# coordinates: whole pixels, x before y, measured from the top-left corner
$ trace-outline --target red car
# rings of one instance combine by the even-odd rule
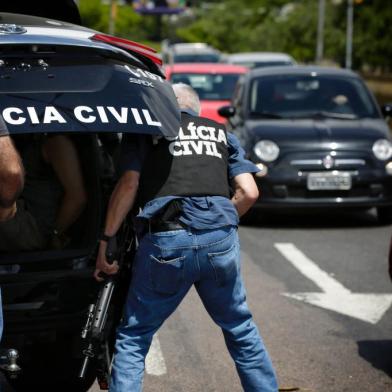
[[[174,83],[184,83],[192,86],[198,92],[201,102],[201,116],[206,117],[221,123],[226,123],[227,120],[219,115],[217,111],[221,107],[229,104],[237,81],[240,75],[248,71],[248,67],[217,63],[182,63],[172,65],[166,67],[165,71],[167,79]]]

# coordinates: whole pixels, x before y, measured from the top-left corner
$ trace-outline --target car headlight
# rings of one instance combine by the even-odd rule
[[[382,139],[378,140],[374,143],[372,148],[373,152],[377,159],[382,160],[386,160],[391,158],[392,156],[392,143],[386,139]]]
[[[276,160],[278,158],[280,150],[278,146],[275,142],[268,140],[264,140],[257,142],[254,147],[254,151],[257,157],[264,161],[265,162],[272,162]]]

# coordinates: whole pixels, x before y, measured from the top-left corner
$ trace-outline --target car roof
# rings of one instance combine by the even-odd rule
[[[204,43],[181,43],[177,44],[170,45],[168,50],[173,52],[177,54],[198,53],[217,53],[218,55],[219,51],[218,50]]]
[[[227,56],[228,61],[280,61],[278,60],[287,61],[294,61],[294,59],[289,55],[285,53],[273,52],[246,52],[240,53],[231,54]]]
[[[247,67],[229,64],[221,63],[180,63],[167,66],[165,68],[166,73],[181,73],[183,72],[200,73],[245,73],[249,70]]]
[[[278,66],[272,67],[258,68],[251,70],[248,74],[249,78],[257,77],[261,76],[280,75],[307,75],[312,76],[312,74],[321,75],[330,75],[339,76],[354,77],[358,78],[358,75],[354,72],[350,70],[332,67],[324,67],[309,65],[303,66],[298,65],[289,67],[285,66]]]

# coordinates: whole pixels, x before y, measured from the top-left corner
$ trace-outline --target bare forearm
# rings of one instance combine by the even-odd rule
[[[259,193],[258,189],[253,177],[250,173],[244,173],[234,177],[232,182],[234,189],[234,194],[231,200],[237,211],[240,217],[246,213],[258,199]]]
[[[138,174],[134,172],[130,172],[122,177],[117,184],[111,196],[106,217],[105,228],[104,233],[109,236],[115,235],[128,213],[133,208],[138,186]]]
[[[245,193],[241,190],[237,190],[231,200],[237,211],[239,216],[241,217],[242,216],[251,208],[254,203],[254,201],[250,200],[247,198]]]
[[[11,140],[8,136],[2,136],[0,139],[0,205],[5,208],[10,207],[15,202],[23,188],[24,182],[24,174],[22,162]]]

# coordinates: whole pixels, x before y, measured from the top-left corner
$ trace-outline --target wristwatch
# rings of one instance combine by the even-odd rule
[[[113,236],[109,236],[103,233],[100,238],[101,241],[108,242],[112,237]]]

